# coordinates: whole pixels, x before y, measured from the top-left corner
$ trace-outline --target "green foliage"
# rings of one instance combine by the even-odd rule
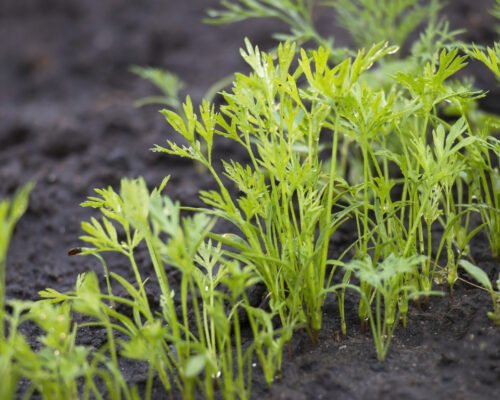
[[[91,223],[83,222],[82,227],[86,234],[81,238],[94,247],[82,249],[82,254],[96,254],[109,251],[119,253],[127,257],[136,278],[135,286],[113,272],[110,277],[121,286],[132,299],[101,293],[94,275],[87,275],[81,279],[75,292],[68,297],[46,292],[43,296],[70,302],[76,312],[92,317],[97,325],[104,327],[108,332],[109,357],[115,361],[118,353],[127,358],[147,362],[150,368],[144,397],[150,399],[154,375],[158,376],[167,394],[177,389],[187,399],[193,398],[196,390],[200,390],[206,398],[213,398],[216,386],[220,388],[225,398],[248,398],[248,383],[253,346],[243,352],[239,323],[239,313],[249,308],[244,289],[257,281],[252,264],[243,264],[225,257],[220,245],[215,245],[205,238],[214,222],[207,215],[198,213],[190,217],[181,218],[179,205],[161,194],[168,179],[157,189],[149,192],[143,179],[131,180],[123,179],[119,194],[110,188],[96,191],[99,196],[90,198],[84,205],[99,209],[103,215],[100,221],[92,218]],[[136,248],[144,242],[147,247],[161,294],[161,314],[152,309],[146,293],[147,282],[143,279],[136,260]],[[180,289],[178,293],[171,290],[166,266],[177,269],[181,274]],[[107,302],[132,307],[132,318],[117,312]],[[127,338],[115,344],[112,337],[117,331]],[[260,349],[264,358],[270,350],[266,349]],[[122,232],[126,240],[120,241],[118,232]],[[255,319],[248,313],[250,320]]]
[[[1,200],[0,205],[0,268],[1,276],[0,331],[0,373],[2,380],[0,395],[1,399],[11,399],[15,397],[18,383],[22,378],[29,378],[30,384],[24,395],[27,399],[36,391],[45,399],[59,399],[76,398],[78,391],[78,379],[86,377],[90,367],[87,360],[89,350],[80,346],[75,346],[75,334],[68,307],[55,307],[43,302],[34,303],[26,301],[11,301],[7,303],[10,309],[7,313],[5,306],[5,275],[7,251],[15,225],[25,212],[28,206],[28,200],[33,184],[27,184],[14,195],[12,200]],[[29,320],[39,325],[43,333],[38,339],[41,349],[35,353],[21,333],[19,327]]]
[[[85,391],[91,391],[93,385],[90,381],[94,368],[89,360],[91,348],[75,345],[76,326],[73,324],[68,305],[54,306],[45,302],[31,303],[14,303],[14,310],[11,321],[11,336],[6,340],[13,345],[12,368],[17,376],[29,377],[30,385],[25,394],[28,399],[33,393],[38,392],[45,399],[57,399],[78,398],[81,387],[86,386]],[[34,322],[42,329],[43,334],[37,338],[42,348],[36,352],[30,348],[23,337],[16,332],[18,324],[30,320]],[[22,316],[21,311],[29,310],[28,315]],[[84,385],[79,384],[80,379],[84,381]],[[11,398],[10,394],[2,398]]]
[[[500,143],[498,139],[492,136],[482,134],[482,136],[477,142],[476,146],[472,147],[467,154],[470,165],[470,169],[467,176],[470,177],[470,185],[471,191],[475,194],[473,200],[477,203],[476,208],[481,217],[490,246],[493,257],[498,258],[500,254],[500,175],[498,167],[498,163],[500,159]]]
[[[189,144],[182,147],[169,140],[167,147],[156,146],[154,150],[189,158],[204,165],[213,176],[219,190],[199,193],[208,207],[202,211],[231,222],[240,234],[209,235],[230,248],[228,254],[253,265],[269,291],[271,311],[280,317],[282,327],[305,326],[314,340],[321,325],[325,290],[335,273],[340,260],[328,260],[329,238],[346,219],[353,218],[358,228],[358,239],[353,245],[358,260],[372,259],[373,265],[382,265],[393,257],[404,260],[418,259],[420,267],[411,277],[414,296],[431,293],[432,282],[443,272],[451,288],[457,278],[458,261],[469,253],[468,243],[484,226],[470,227],[470,214],[489,206],[472,206],[472,190],[463,190],[471,184],[472,170],[482,161],[481,171],[489,171],[490,160],[483,149],[484,140],[471,129],[464,110],[461,118],[451,124],[441,118],[439,110],[450,104],[460,111],[483,94],[448,81],[466,66],[466,57],[459,55],[458,49],[442,49],[426,62],[419,77],[409,72],[394,74],[392,84],[383,87],[368,85],[364,78],[373,64],[398,50],[381,43],[332,67],[328,50],[321,48],[308,54],[303,50],[294,69],[295,47],[287,43],[278,47],[277,59],[252,47],[248,41],[242,55],[254,72],[247,76],[237,74],[232,91],[223,93],[226,104],[217,112],[207,103],[203,104],[198,118],[188,97],[181,115],[171,111],[163,111],[168,122]],[[214,134],[232,140],[248,154],[249,164],[222,161],[223,174],[239,189],[241,195],[235,199],[223,183],[210,153],[204,154],[200,149],[203,143],[211,150]],[[349,143],[360,155],[361,165],[359,175],[347,175],[337,162],[340,142]],[[375,288],[360,274],[360,289],[366,299],[384,297],[382,288]],[[360,321],[370,320],[372,301],[361,300],[359,306]],[[438,249],[432,248],[434,227],[442,225]],[[326,169],[320,160],[325,147],[330,149],[330,166]],[[343,304],[339,304],[341,323],[345,330]],[[399,311],[404,322],[408,308],[406,303]],[[402,194],[401,199],[392,198],[396,187]],[[379,343],[379,354],[385,354],[387,346]],[[495,216],[498,209],[492,206],[487,217]],[[308,85],[298,88],[297,81],[304,79]],[[439,267],[443,252],[446,257],[446,265]],[[327,264],[335,267],[327,275]],[[381,326],[377,325],[377,335],[382,335]],[[404,293],[408,291],[405,285],[399,285]],[[476,154],[474,163],[468,154]]]
[[[96,256],[104,269],[105,291],[94,271],[78,276],[74,290],[65,294],[52,289],[43,290],[39,303],[11,301],[8,313],[5,308],[5,261],[12,230],[26,208],[30,185],[21,190],[12,202],[0,201],[0,246],[1,298],[0,376],[5,377],[0,390],[0,398],[13,399],[21,381],[27,379],[26,399],[36,393],[46,399],[86,398],[151,399],[155,379],[170,397],[249,399],[253,366],[258,364],[269,386],[281,374],[283,351],[297,329],[306,329],[315,342],[325,317],[337,317],[346,335],[345,296],[347,289],[359,293],[358,314],[362,326],[369,323],[379,360],[384,360],[400,320],[405,328],[411,301],[439,293],[432,290],[435,283],[454,286],[460,266],[491,294],[494,309],[487,314],[495,324],[500,322],[500,279],[495,290],[486,273],[465,259],[470,256],[469,242],[483,229],[494,257],[500,253],[500,209],[499,140],[493,136],[495,119],[477,111],[477,99],[487,95],[455,77],[465,69],[469,57],[481,61],[499,78],[498,43],[486,49],[460,44],[445,20],[438,20],[439,1],[369,0],[317,2],[313,0],[222,0],[218,11],[210,10],[211,23],[229,23],[251,18],[274,18],[290,26],[290,33],[276,36],[288,40],[271,53],[262,52],[247,40],[241,53],[252,73],[235,75],[232,88],[221,93],[224,101],[218,108],[207,99],[196,107],[188,96],[183,103],[178,98],[183,85],[177,77],[159,69],[134,67],[133,71],[158,87],[163,95],[142,100],[139,104],[159,103],[168,107],[161,114],[182,139],[152,149],[192,160],[214,178],[215,189],[199,192],[204,207],[184,208],[163,193],[169,178],[151,192],[143,179],[122,179],[119,189],[99,189],[82,206],[95,208],[101,215],[82,223],[84,247],[71,253]],[[361,49],[357,52],[333,47],[333,40],[322,38],[314,27],[313,12],[316,6],[332,6]],[[148,366],[144,392],[127,383],[120,372],[121,358]],[[97,351],[75,343],[79,328],[104,330],[107,342]],[[217,137],[231,141],[245,153],[244,161],[216,158],[214,148]],[[331,236],[349,220],[357,235],[351,244],[334,250]],[[108,269],[108,252],[122,256],[135,278],[130,281]],[[260,281],[266,286],[268,310],[250,303],[247,291]],[[398,46],[405,44],[410,34],[426,20],[427,26],[404,59],[397,58]],[[41,334],[33,348],[20,333],[25,323],[39,326]],[[323,308],[328,295],[337,294],[338,315],[325,315]],[[247,319],[252,335],[244,339],[240,319]],[[306,51],[297,44],[313,42],[321,47]],[[229,231],[221,233],[216,221],[223,220]],[[159,293],[158,307],[151,302],[151,293]],[[471,223],[474,213],[480,216],[480,224]]]
[[[271,18],[282,22],[290,28],[290,32],[286,34],[285,33],[275,34],[274,37],[281,41],[292,41],[300,43],[311,41],[332,47],[332,42],[327,39],[323,39],[317,31],[314,25],[313,16],[313,12],[318,0],[220,0],[220,10],[211,9],[207,12],[209,17],[206,22],[214,24],[224,24],[237,22],[253,18]]]
[[[493,311],[487,313],[488,317],[497,325],[500,325],[500,274],[496,284],[497,289],[495,291],[494,287],[485,271],[473,264],[466,260],[461,260],[460,265],[466,272],[486,290],[487,290],[491,297],[493,306]]]
[[[17,384],[22,377],[30,377],[30,386],[25,394],[28,399],[37,390],[44,399],[55,399],[76,398],[78,394],[78,379],[84,377],[90,368],[87,359],[89,349],[79,346],[75,346],[75,333],[72,329],[72,325],[68,307],[54,307],[47,303],[12,302],[12,311],[7,318],[9,334],[1,344],[2,349],[0,369],[5,379],[1,389],[2,397],[6,399],[14,398]],[[38,339],[43,348],[35,353],[18,330],[19,325],[29,320],[36,322],[44,332]]]
[[[7,256],[7,252],[14,228],[17,222],[25,212],[28,206],[28,201],[29,195],[33,187],[33,184],[27,184],[19,190],[11,201],[4,199],[0,200],[0,264],[4,269]]]
[[[307,0],[220,0],[220,10],[212,9],[208,11],[209,18],[206,22],[217,24],[233,23],[252,18],[272,18],[281,21],[291,29],[289,34],[275,34],[276,38],[282,41],[290,40],[300,43],[312,41],[331,50],[331,56],[336,60],[348,54],[348,49],[334,48],[333,43],[333,38],[323,38],[317,31],[314,24],[314,11],[317,6],[328,6],[333,8],[337,14],[337,23],[351,33],[358,47],[368,47],[377,42],[389,40],[394,44],[403,45],[407,40],[409,35],[420,25],[426,21],[434,22],[441,7],[439,0],[428,0],[424,2],[417,0],[386,0],[382,2],[373,0],[331,0],[327,1]]]
[[[500,0],[496,0],[495,6],[494,7],[492,11],[492,15],[498,20],[500,20]],[[500,25],[498,22],[497,25],[497,33],[500,33]]]
[[[409,35],[423,22],[435,20],[441,7],[439,0],[428,0],[423,2],[418,0],[385,0],[381,1],[373,0],[330,0],[325,3],[334,7],[338,14],[338,23],[351,33],[358,47],[366,47],[376,42],[390,39],[392,43],[402,46],[407,40]]]
[[[297,323],[306,326],[313,337],[321,327],[322,311],[324,297],[321,293],[326,278],[326,262],[329,238],[345,219],[350,209],[333,214],[332,209],[343,195],[335,192],[336,179],[335,163],[331,163],[330,173],[326,176],[319,156],[322,150],[321,136],[331,140],[332,158],[336,158],[340,119],[332,117],[332,107],[319,101],[318,92],[299,92],[296,81],[302,76],[317,81],[310,85],[319,89],[338,87],[346,91],[374,61],[392,50],[381,43],[367,52],[361,52],[353,62],[345,62],[333,71],[327,71],[328,52],[322,49],[313,55],[315,62],[315,73],[307,56],[303,51],[299,67],[292,71],[291,66],[295,53],[295,46],[288,43],[279,47],[277,63],[270,55],[253,48],[247,40],[243,57],[254,71],[248,76],[237,74],[232,93],[223,93],[226,103],[218,114],[206,103],[200,109],[200,121],[194,112],[189,97],[185,103],[183,116],[167,110],[163,112],[170,125],[189,142],[189,147],[180,147],[169,140],[168,147],[155,146],[155,150],[190,158],[203,164],[213,176],[219,187],[219,191],[201,192],[201,199],[210,207],[204,211],[232,223],[243,235],[237,240],[219,235],[211,236],[234,249],[238,258],[254,265],[269,291],[271,309],[279,315],[283,326]],[[234,161],[223,163],[224,175],[243,192],[236,200],[232,198],[214,167],[210,152],[205,156],[200,150],[199,137],[205,142],[208,149],[212,148],[213,133],[233,141],[247,152],[250,162],[247,166]]]
[[[91,348],[76,344],[77,325],[73,321],[72,311],[68,304],[54,305],[45,301],[36,302],[13,300],[7,302],[8,308],[5,307],[5,263],[8,246],[15,224],[27,209],[29,195],[32,189],[33,184],[26,184],[15,195],[12,201],[4,200],[0,203],[0,253],[2,281],[1,286],[1,298],[0,374],[2,381],[0,388],[0,399],[13,399],[20,395],[18,385],[23,380],[27,380],[22,398],[30,398],[36,393],[44,399],[104,398],[95,385],[98,378],[109,390],[111,399],[127,398],[132,400],[132,394],[128,389],[118,369],[118,364],[111,364],[97,352],[92,355]],[[21,333],[25,324],[37,324],[41,332],[32,345]]]
[[[16,224],[25,212],[28,206],[28,199],[32,188],[32,184],[28,184],[17,192],[12,200],[4,199],[0,200],[0,374],[3,378],[3,382],[0,391],[0,397],[5,398],[12,398],[15,392],[17,382],[20,378],[18,371],[13,370],[12,361],[12,356],[16,353],[12,345],[6,338],[5,321],[6,317],[5,304],[5,296],[6,284],[5,280],[7,255],[10,242]],[[24,345],[23,337],[18,340],[20,346]]]
[[[8,249],[15,226],[27,209],[29,196],[34,184],[29,183],[19,189],[12,200],[8,200],[4,199],[0,200],[0,342],[4,339],[5,332],[4,331],[5,295],[5,285],[6,265]]]
[[[493,47],[488,47],[484,50],[479,49],[477,46],[473,45],[472,49],[468,51],[469,56],[480,61],[489,69],[493,72],[496,78],[500,81],[500,42],[496,42]]]
[[[375,343],[378,359],[384,361],[400,317],[403,317],[403,323],[406,324],[406,316],[409,301],[423,295],[428,295],[432,293],[419,290],[417,282],[419,273],[418,266],[425,261],[425,256],[401,257],[390,254],[385,260],[378,265],[374,265],[370,257],[367,257],[363,260],[355,260],[343,265],[346,273],[342,284],[335,285],[328,289],[327,292],[335,292],[341,289],[351,289],[359,293],[361,297],[361,302],[366,310],[367,316]],[[358,278],[361,285],[357,286],[348,282],[352,273]]]
[[[135,104],[140,107],[151,104],[167,106],[174,109],[178,110],[181,104],[179,94],[185,85],[183,81],[179,79],[179,77],[172,73],[158,68],[135,66],[131,68],[132,72],[142,78],[150,82],[162,92],[162,96],[151,96],[138,100]]]

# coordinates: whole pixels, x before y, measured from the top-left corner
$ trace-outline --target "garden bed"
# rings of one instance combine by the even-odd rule
[[[247,70],[238,54],[245,35],[264,49],[274,44],[269,35],[276,30],[273,21],[261,21],[218,27],[205,26],[200,22],[207,7],[216,1],[153,0],[144,2],[78,0],[17,1],[9,0],[0,5],[0,107],[0,197],[4,197],[29,180],[37,181],[28,211],[18,224],[9,255],[7,277],[7,298],[36,299],[38,291],[50,286],[60,291],[72,290],[77,274],[92,269],[101,272],[99,264],[88,258],[68,257],[68,250],[79,246],[80,222],[95,213],[77,206],[97,187],[117,186],[122,177],[144,176],[149,185],[158,185],[165,175],[172,175],[167,194],[187,205],[199,205],[198,190],[212,188],[213,182],[191,163],[174,157],[148,152],[154,143],[162,144],[171,130],[155,106],[135,109],[134,101],[151,93],[151,87],[129,72],[130,65],[151,65],[164,67],[178,74],[187,84],[186,91],[198,102],[211,84],[233,72]],[[333,303],[326,302],[325,323],[317,345],[312,344],[306,334],[296,333],[285,358],[282,377],[269,390],[260,374],[256,373],[251,397],[275,399],[491,399],[500,397],[500,331],[485,316],[492,302],[486,293],[458,281],[452,295],[431,299],[428,305],[410,308],[408,329],[398,329],[385,363],[378,362],[370,333],[360,332],[355,310],[347,311],[349,326],[347,338],[341,335]],[[492,1],[455,0],[446,10],[454,27],[468,29],[464,40],[487,44],[494,38],[493,21],[486,13]],[[481,233],[471,243],[473,259],[493,278],[499,275],[500,263],[489,256],[486,239]],[[479,87],[489,89],[497,87],[493,76],[474,66]],[[494,89],[480,105],[486,110],[499,114],[498,90]],[[133,272],[117,257],[109,268],[129,278]],[[105,338],[90,332],[80,337],[81,343],[100,345]],[[132,368],[124,374],[130,382],[142,383],[146,375]],[[231,146],[222,144],[216,151],[228,157],[238,159]],[[320,20],[321,29],[332,33],[329,20],[324,15]],[[345,230],[338,239],[348,241],[350,232]],[[35,335],[37,331],[27,327],[27,336]],[[335,43],[344,44],[340,35]],[[172,283],[179,279],[172,273]]]

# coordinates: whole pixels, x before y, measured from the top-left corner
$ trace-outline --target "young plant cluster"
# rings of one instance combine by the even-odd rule
[[[48,399],[86,398],[151,399],[159,386],[173,398],[250,398],[253,368],[258,367],[269,385],[280,375],[284,350],[296,331],[303,328],[316,343],[325,318],[332,318],[347,335],[346,292],[357,292],[359,322],[371,329],[378,358],[384,360],[399,322],[406,327],[411,301],[422,302],[436,293],[436,283],[455,286],[460,267],[489,292],[494,308],[488,315],[497,325],[500,320],[500,281],[493,285],[488,275],[471,261],[469,243],[474,236],[484,231],[494,258],[500,255],[500,141],[493,135],[499,120],[476,109],[476,100],[486,95],[458,77],[470,57],[480,61],[500,79],[499,43],[487,48],[459,44],[445,22],[437,21],[438,2],[386,0],[383,7],[370,0],[326,2],[334,7],[362,50],[334,49],[332,40],[322,38],[313,25],[314,0],[242,0],[221,2],[223,9],[209,13],[216,23],[232,22],[252,17],[274,17],[293,28],[274,52],[262,52],[247,40],[241,54],[252,72],[235,74],[231,88],[222,92],[223,102],[219,107],[206,100],[197,108],[188,96],[184,102],[178,100],[181,87],[176,77],[160,70],[137,68],[133,71],[159,85],[166,97],[145,99],[169,106],[161,114],[182,140],[169,139],[164,146],[156,145],[153,150],[193,160],[213,177],[214,189],[200,192],[203,208],[183,207],[164,194],[168,178],[151,192],[143,179],[123,179],[119,190],[101,189],[82,206],[98,209],[101,217],[82,223],[86,247],[72,250],[72,254],[97,256],[104,270],[102,283],[95,272],[79,275],[73,292],[43,291],[39,302],[5,301],[5,258],[14,224],[27,207],[28,186],[11,202],[0,203],[0,251],[1,293],[0,375],[5,377],[0,398],[14,398],[24,377],[30,383],[23,393],[27,399],[35,392]],[[140,389],[127,381],[119,370],[123,362],[136,362],[147,369],[145,386]],[[106,335],[106,344],[97,351],[78,344],[79,329],[101,329]],[[401,46],[417,25],[426,20],[430,22],[406,58],[398,58],[399,48],[384,41],[389,37]],[[216,137],[231,141],[244,152],[246,162],[216,157]],[[130,266],[133,282],[109,270],[107,253],[118,253]],[[35,323],[41,331],[35,352],[20,332],[23,324]],[[343,226],[357,232],[350,244],[337,248],[332,238]],[[256,306],[247,293],[258,283],[266,288],[266,307]],[[338,312],[326,315],[323,307],[329,296],[336,301]],[[299,46],[313,40],[320,47],[308,51]],[[152,293],[158,293],[158,306],[152,303]],[[149,255],[146,263],[140,261],[144,252]],[[143,267],[149,263],[154,274]]]
[[[441,117],[440,110],[446,103],[465,111],[467,104],[483,94],[446,83],[448,79],[466,66],[465,58],[457,49],[441,51],[425,65],[421,78],[405,72],[393,75],[394,84],[386,88],[375,87],[363,78],[369,68],[380,59],[398,50],[382,42],[335,66],[330,66],[329,51],[322,48],[309,54],[302,50],[294,68],[295,46],[289,43],[279,45],[276,62],[270,54],[260,52],[248,43],[243,56],[254,71],[249,75],[236,74],[232,91],[224,93],[224,104],[218,113],[207,102],[201,105],[198,118],[188,97],[182,114],[164,110],[167,121],[190,144],[183,147],[169,140],[167,147],[156,146],[155,150],[190,158],[204,165],[214,178],[219,190],[201,193],[201,199],[210,207],[203,211],[233,224],[239,236],[211,234],[212,238],[229,247],[228,254],[253,265],[268,290],[270,309],[279,316],[281,326],[305,327],[314,341],[322,324],[324,301],[336,276],[344,274],[343,284],[333,286],[342,291],[351,286],[351,273],[358,277],[360,294],[359,315],[361,321],[373,320],[372,307],[376,302],[377,317],[383,307],[387,329],[393,329],[400,317],[405,323],[409,299],[430,295],[434,280],[444,277],[451,289],[456,282],[459,261],[469,254],[469,240],[483,228],[491,239],[498,237],[499,231],[491,220],[499,216],[492,187],[497,173],[493,166],[498,155],[498,140],[483,131],[476,131],[464,111],[459,119],[451,123]],[[249,163],[222,161],[223,173],[239,190],[240,196],[231,196],[212,160],[213,135],[219,135],[231,140],[248,154]],[[354,222],[358,235],[348,250],[353,250],[355,261],[344,262],[346,251],[337,259],[329,259],[330,239],[336,230],[349,220]],[[346,142],[360,155],[361,170],[358,179],[349,179],[338,166],[339,143]],[[374,336],[390,337],[381,327],[381,320],[372,324]],[[345,334],[343,294],[339,294],[339,317]],[[471,213],[479,213],[484,222],[478,226],[471,225]],[[433,248],[436,225],[444,232],[437,237],[438,248]],[[330,151],[329,161],[321,156],[325,147]],[[495,240],[491,240],[492,254],[496,254]],[[379,358],[384,359],[385,351],[379,350]],[[299,88],[299,79],[308,82]]]

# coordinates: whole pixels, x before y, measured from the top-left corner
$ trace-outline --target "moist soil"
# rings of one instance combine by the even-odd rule
[[[215,0],[147,0],[143,1],[111,0],[1,0],[0,12],[0,197],[7,196],[28,180],[37,181],[28,211],[16,229],[8,259],[7,298],[36,299],[38,290],[51,286],[61,291],[72,290],[77,274],[93,269],[101,272],[99,265],[89,258],[68,257],[68,249],[79,246],[80,222],[96,213],[78,206],[96,187],[117,186],[122,177],[144,176],[151,186],[159,184],[165,175],[172,175],[167,191],[170,196],[188,205],[198,205],[197,192],[214,184],[189,162],[149,152],[153,144],[162,143],[172,133],[155,106],[137,109],[132,103],[137,99],[154,93],[154,88],[128,72],[131,65],[159,66],[173,71],[186,81],[186,91],[198,102],[211,84],[235,71],[247,71],[237,52],[246,35],[263,49],[272,47],[271,33],[286,28],[271,21],[252,21],[230,26],[217,27],[201,24],[206,8],[217,5]],[[304,335],[298,332],[284,361],[282,375],[269,390],[258,372],[254,374],[253,399],[500,399],[500,328],[493,326],[485,315],[491,304],[486,293],[459,281],[453,294],[431,299],[427,307],[411,307],[408,328],[397,330],[386,363],[377,362],[371,336],[360,330],[353,303],[348,312],[349,328],[347,338],[339,335],[335,304],[326,304],[324,328],[317,346]],[[488,45],[494,38],[494,21],[487,13],[494,0],[453,0],[445,10],[454,28],[467,28],[464,40]],[[490,95],[480,104],[483,109],[500,114],[499,93],[493,76],[474,64],[469,70],[475,76],[478,87],[490,89]],[[472,242],[472,256],[495,280],[500,270],[499,262],[490,258],[485,236],[479,236]],[[350,44],[346,33],[336,27],[329,14],[320,14],[318,18],[322,32],[336,35],[336,44]],[[81,342],[97,346],[105,339],[94,332],[82,332]],[[132,366],[124,372],[130,382],[143,383],[146,376]],[[229,144],[221,143],[217,151],[226,158],[238,159],[240,155]],[[119,273],[131,277],[124,263],[116,258],[110,267]],[[336,240],[349,241],[351,232],[345,229]],[[33,341],[37,332],[27,327],[27,333]],[[153,274],[151,266],[144,262],[143,268]],[[174,286],[177,277],[170,273]]]

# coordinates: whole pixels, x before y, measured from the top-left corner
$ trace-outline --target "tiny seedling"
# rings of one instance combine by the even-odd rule
[[[375,0],[328,0],[323,3],[334,8],[338,15],[339,25],[345,28],[353,37],[358,47],[366,47],[377,41],[390,39],[392,43],[403,46],[411,33],[422,23],[435,20],[441,7],[440,1],[436,0],[425,1],[413,0],[386,0],[382,3]]]
[[[378,265],[374,265],[372,260],[368,257],[363,260],[354,260],[343,265],[346,275],[342,283],[333,286],[324,291],[338,293],[339,289],[351,289],[360,294],[360,303],[365,311],[366,318],[369,323],[374,340],[378,359],[383,362],[386,357],[391,341],[400,318],[404,321],[402,325],[406,325],[406,316],[408,312],[409,301],[423,295],[440,294],[436,292],[423,292],[418,287],[417,278],[419,274],[418,266],[425,262],[425,256],[417,256],[406,258],[391,254]],[[359,280],[360,286],[349,283],[352,272]]]
[[[328,48],[334,49],[332,40],[323,38],[318,32],[314,24],[313,17],[313,12],[316,6],[319,2],[314,0],[220,0],[220,9],[209,9],[206,22],[212,24],[225,24],[237,22],[253,18],[269,18],[277,20],[287,25],[290,29],[290,33],[283,33],[275,34],[274,37],[282,42],[289,41],[301,44],[309,41],[313,41],[318,45],[322,45]],[[336,54],[346,53],[347,49],[339,49],[335,48]]]
[[[175,74],[158,68],[135,66],[131,68],[131,72],[150,82],[162,92],[162,96],[150,96],[136,101],[135,105],[139,107],[152,104],[166,106],[179,111],[181,105],[180,96],[180,92],[185,86],[184,82],[178,78]]]
[[[500,274],[496,283],[496,291],[493,285],[485,271],[470,262],[466,260],[461,260],[460,265],[470,276],[486,290],[487,290],[491,298],[493,306],[493,310],[487,313],[488,317],[497,325],[500,325]]]
[[[168,180],[150,193],[142,179],[133,180],[123,179],[119,194],[111,188],[97,190],[98,196],[92,197],[83,205],[98,209],[102,214],[101,221],[94,218],[81,224],[85,234],[81,239],[94,247],[79,249],[82,255],[97,254],[108,272],[104,253],[113,252],[121,254],[127,258],[136,278],[135,285],[113,272],[107,278],[108,293],[101,293],[95,274],[86,274],[79,279],[74,292],[64,295],[49,289],[41,295],[56,302],[70,303],[73,311],[93,319],[83,326],[97,326],[105,328],[109,339],[104,354],[117,366],[119,356],[138,361],[146,362],[149,366],[144,398],[151,399],[153,381],[156,375],[168,395],[179,391],[185,399],[192,399],[198,390],[208,399],[214,398],[217,386],[226,399],[245,399],[249,397],[252,355],[256,351],[264,369],[277,370],[281,364],[281,348],[276,349],[267,342],[243,349],[243,340],[240,333],[239,312],[246,311],[252,324],[257,327],[259,318],[253,314],[245,294],[247,288],[258,281],[252,265],[226,258],[220,244],[216,245],[206,238],[213,224],[212,217],[199,213],[182,219],[180,206],[161,194]],[[151,285],[140,270],[136,258],[136,249],[142,244],[147,246],[154,273],[154,280],[160,288],[160,312],[152,310],[146,288]],[[178,270],[181,274],[180,287],[176,293],[170,286],[167,266]],[[114,295],[110,288],[115,282],[128,294],[128,298]],[[131,309],[131,316],[117,311],[115,304]],[[124,338],[117,341],[113,338],[117,332]],[[120,394],[118,385],[111,391]]]
[[[0,341],[3,340],[5,333],[4,325],[5,309],[5,280],[7,256],[9,246],[14,229],[16,224],[25,212],[28,206],[29,196],[34,184],[28,183],[17,192],[11,201],[4,199],[0,200]]]

